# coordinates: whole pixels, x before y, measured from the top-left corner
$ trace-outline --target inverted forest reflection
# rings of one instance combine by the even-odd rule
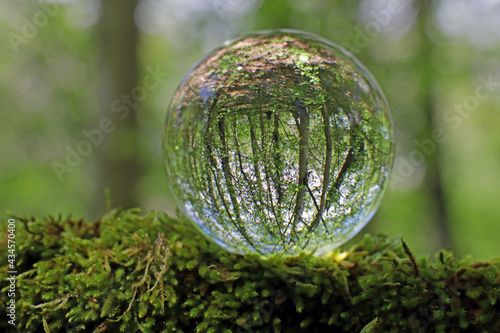
[[[261,252],[295,252],[301,249],[316,250],[321,253],[340,245],[362,228],[375,211],[389,175],[393,157],[393,142],[390,116],[378,86],[365,69],[340,49],[313,36],[289,31],[279,31],[252,35],[213,52],[190,72],[174,97],[166,127],[165,159],[173,190],[185,212],[207,232],[230,248],[239,252],[249,249]]]

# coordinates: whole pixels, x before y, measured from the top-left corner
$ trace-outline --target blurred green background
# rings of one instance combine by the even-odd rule
[[[105,188],[109,189],[112,206],[141,207],[145,210],[157,209],[175,214],[161,159],[161,139],[167,107],[174,91],[184,75],[202,56],[228,39],[255,30],[282,28],[298,29],[318,34],[345,47],[369,68],[382,86],[392,110],[397,142],[397,155],[391,182],[378,213],[364,231],[402,235],[415,253],[427,254],[447,245],[459,255],[472,254],[477,261],[500,256],[500,95],[500,0],[443,0],[437,1],[411,0],[152,0],[130,1],[108,0],[13,1],[1,0],[0,5],[0,116],[2,127],[0,133],[0,215],[7,220],[7,210],[19,215],[67,215],[96,219],[104,212],[106,205]]]

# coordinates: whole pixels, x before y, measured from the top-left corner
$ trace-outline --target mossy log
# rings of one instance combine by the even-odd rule
[[[413,255],[407,245],[400,239],[366,235],[360,242],[349,249],[340,249],[318,257],[304,253],[295,257],[247,255],[243,256],[229,253],[199,234],[191,224],[171,218],[160,212],[152,212],[142,215],[139,210],[122,210],[116,209],[92,223],[70,218],[15,218],[17,251],[16,310],[15,328],[6,321],[9,283],[6,278],[8,266],[1,267],[1,331],[40,332],[335,332],[500,332],[500,259],[473,263],[468,260],[458,260],[448,251],[440,251],[434,260]],[[2,263],[7,263],[7,237],[4,238],[1,255]]]

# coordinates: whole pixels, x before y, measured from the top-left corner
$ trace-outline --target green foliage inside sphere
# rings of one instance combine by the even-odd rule
[[[230,250],[241,253],[252,251],[263,253],[297,253],[302,250],[315,251],[320,254],[339,246],[358,232],[374,214],[387,184],[393,160],[394,143],[390,115],[381,90],[369,71],[342,48],[317,36],[297,31],[280,30],[252,34],[233,41],[207,55],[186,76],[176,92],[169,109],[165,131],[164,158],[172,189],[183,212],[199,225],[203,232]]]

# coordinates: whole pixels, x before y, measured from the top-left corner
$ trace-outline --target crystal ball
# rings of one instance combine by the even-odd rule
[[[370,72],[355,58],[341,47],[313,34],[288,30],[258,32],[227,42],[201,59],[186,75],[174,95],[168,110],[163,145],[163,157],[171,189],[181,211],[211,239],[232,252],[243,253],[248,252],[294,254],[304,251],[320,254],[338,247],[362,229],[375,213],[387,185],[394,158],[394,141],[390,112],[381,89]]]

